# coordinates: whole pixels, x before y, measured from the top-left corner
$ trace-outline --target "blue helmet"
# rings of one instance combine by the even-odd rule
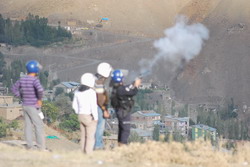
[[[111,75],[112,82],[113,81],[117,83],[123,82],[122,81],[122,80],[124,76],[121,70],[114,70]]]
[[[39,72],[42,67],[39,63],[40,62],[38,62],[34,60],[30,60],[32,61],[28,61],[26,64],[26,69],[28,73],[39,73]]]

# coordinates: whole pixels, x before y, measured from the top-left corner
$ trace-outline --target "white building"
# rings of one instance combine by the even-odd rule
[[[164,130],[168,132],[177,132],[177,131],[181,133],[183,136],[187,136],[188,135],[189,123],[189,117],[176,117],[169,115],[168,115],[164,117],[161,125],[161,130]]]

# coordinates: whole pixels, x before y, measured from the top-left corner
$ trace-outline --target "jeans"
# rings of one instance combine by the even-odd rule
[[[98,108],[98,120],[96,132],[95,137],[96,141],[95,139],[95,144],[94,148],[97,149],[103,149],[104,147],[103,137],[105,126],[105,119],[103,117],[103,112],[101,108],[99,106]]]

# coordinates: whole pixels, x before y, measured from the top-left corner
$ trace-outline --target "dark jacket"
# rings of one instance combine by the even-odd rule
[[[134,84],[129,84],[131,85],[118,85],[113,87],[111,98],[111,105],[117,110],[122,109],[122,110],[127,113],[132,111],[131,110],[134,104],[133,96],[135,96],[137,94],[138,90],[137,88],[132,85]]]

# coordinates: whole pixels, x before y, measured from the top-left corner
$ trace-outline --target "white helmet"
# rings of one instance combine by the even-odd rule
[[[86,73],[82,75],[81,78],[81,84],[84,85],[85,85],[92,88],[93,86],[94,88],[95,82],[95,78],[96,78],[93,74],[89,73]]]
[[[97,68],[97,73],[106,78],[108,78],[109,77],[112,70],[112,69],[111,65],[105,62],[101,63],[100,63]]]

